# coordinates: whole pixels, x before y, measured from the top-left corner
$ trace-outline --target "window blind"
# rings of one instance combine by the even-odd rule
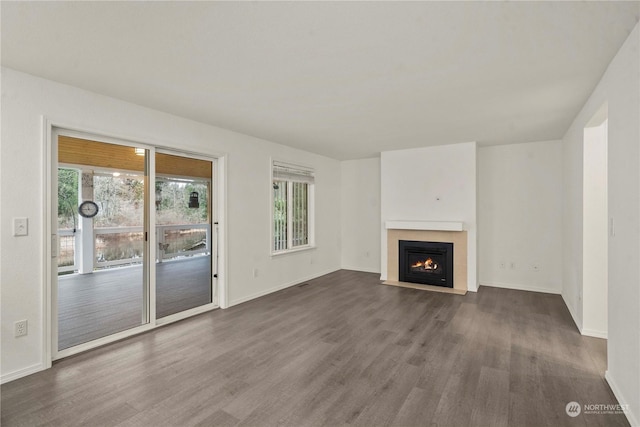
[[[274,162],[273,167],[273,180],[280,180],[285,181],[300,182],[312,184],[314,183],[314,173],[312,170],[304,169],[297,167],[289,165]]]

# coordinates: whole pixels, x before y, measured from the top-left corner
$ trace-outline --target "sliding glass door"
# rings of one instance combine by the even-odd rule
[[[148,149],[101,142],[60,135],[57,140],[58,175],[57,208],[58,271],[57,284],[57,351],[63,350],[149,323],[148,296],[148,210],[146,204],[148,189]]]
[[[215,233],[212,222],[213,203],[212,192],[212,161],[165,153],[157,153],[155,159],[156,170],[155,197],[156,239],[157,243],[156,262],[156,317],[161,318],[213,302],[212,281],[212,264],[215,245],[214,239]]]
[[[216,270],[217,236],[215,217],[214,160],[132,145],[114,139],[94,137],[71,131],[56,130],[54,134],[55,148],[54,166],[56,171],[52,196],[52,228],[57,241],[52,252],[55,261],[52,282],[54,358],[62,357],[214,307],[217,302],[212,284]]]

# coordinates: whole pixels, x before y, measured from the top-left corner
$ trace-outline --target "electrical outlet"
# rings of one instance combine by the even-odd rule
[[[21,321],[16,321],[14,324],[14,336],[17,337],[24,336],[28,334],[28,324],[27,320],[19,320]]]
[[[539,272],[540,270],[540,266],[537,264],[533,264],[532,266],[532,270],[535,272]]]
[[[24,217],[19,217],[17,218],[13,218],[13,236],[27,236],[28,234],[28,218]]]
[[[504,262],[500,262],[499,264],[499,268],[501,269],[505,269],[506,267],[506,263]]]
[[[509,264],[511,270],[515,270],[516,268],[516,263],[512,261],[511,263],[510,261],[510,266]]]

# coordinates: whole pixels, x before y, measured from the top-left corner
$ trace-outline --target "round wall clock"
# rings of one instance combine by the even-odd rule
[[[84,201],[79,205],[78,209],[78,213],[82,216],[86,218],[91,218],[95,217],[98,213],[99,209],[98,205],[95,202],[91,201]]]

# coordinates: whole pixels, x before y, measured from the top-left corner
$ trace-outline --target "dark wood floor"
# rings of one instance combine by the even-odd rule
[[[376,274],[340,271],[225,310],[217,310],[55,363],[51,369],[1,386],[2,426],[22,425],[223,426],[314,426],[318,425],[399,426],[628,426],[623,415],[584,415],[572,419],[564,412],[567,402],[607,404],[616,402],[604,379],[606,342],[579,335],[560,296],[484,287],[479,292],[460,296],[381,285]]]
[[[59,329],[58,349],[64,349],[141,325],[143,309],[143,286],[142,265],[130,267],[115,268],[84,275],[67,275],[58,277],[58,308]],[[199,256],[197,257],[157,264],[156,275],[157,285],[156,290],[157,316],[160,318],[211,302],[211,256]]]

